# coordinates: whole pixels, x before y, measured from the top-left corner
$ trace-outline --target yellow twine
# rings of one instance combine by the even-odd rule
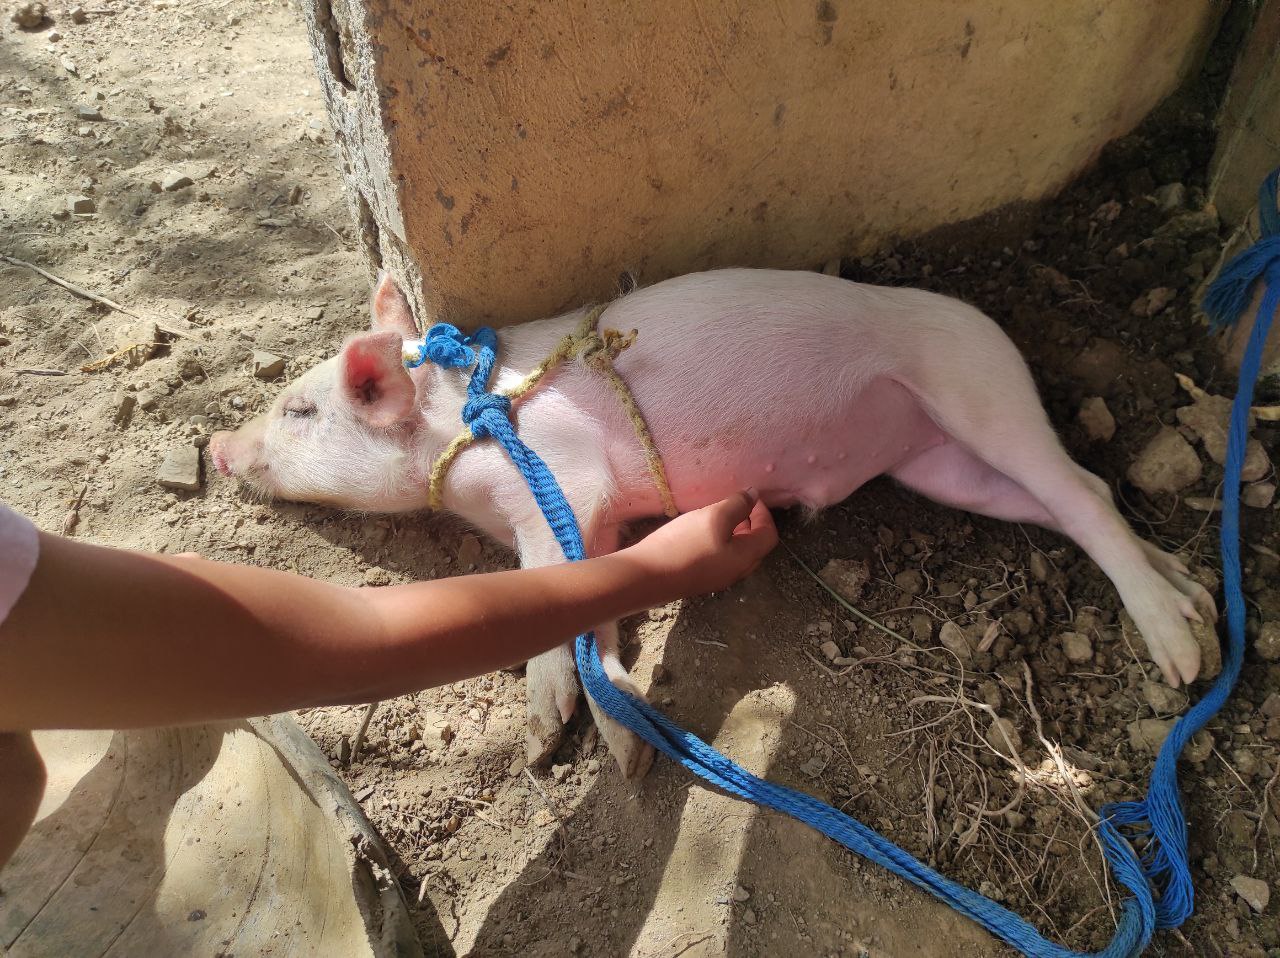
[[[664,465],[646,421],[629,388],[613,366],[613,360],[635,342],[637,332],[633,330],[625,335],[615,330],[598,330],[598,323],[607,306],[599,305],[589,310],[575,331],[566,335],[552,352],[515,386],[502,392],[515,406],[537,387],[542,379],[565,361],[580,358],[602,373],[613,388],[624,408],[642,446],[651,478],[660,495],[666,516],[674,518],[678,513],[668,482]],[[441,509],[445,479],[454,459],[476,439],[470,430],[465,430],[450,442],[433,465],[429,482],[429,506],[434,509]]]

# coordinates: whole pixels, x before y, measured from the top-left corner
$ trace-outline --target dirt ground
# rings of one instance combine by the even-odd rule
[[[156,475],[164,458],[254,414],[291,378],[366,322],[369,277],[355,248],[299,15],[285,2],[95,0],[80,24],[61,6],[35,31],[0,25],[0,251],[182,331],[142,362],[139,349],[91,372],[81,368],[154,333],[133,318],[69,293],[26,267],[0,260],[0,496],[46,529],[116,546],[201,554],[368,586],[508,566],[512,559],[448,518],[355,516],[314,507],[257,504],[213,474],[194,492],[162,489]],[[637,678],[672,716],[753,770],[831,801],[957,879],[1005,902],[1054,937],[1084,949],[1108,940],[1115,906],[1086,817],[1106,800],[1141,796],[1153,759],[1131,723],[1181,711],[1187,698],[1161,685],[1140,644],[1124,631],[1115,590],[1079,550],[1052,534],[950,512],[880,480],[812,522],[781,515],[782,547],[751,580],[723,595],[655,611],[625,623]],[[524,769],[522,677],[504,672],[384,704],[361,755],[345,765],[361,709],[315,709],[299,715],[386,838],[428,953],[471,955],[995,956],[1010,953],[968,922],[803,827],[707,790],[665,761],[637,785],[622,781],[588,719],[577,719],[551,770]],[[1223,472],[1197,444],[1201,475],[1178,495],[1144,495],[1125,478],[1140,450],[1190,399],[1175,373],[1220,396],[1234,391],[1192,309],[1192,293],[1225,239],[1212,218],[1198,214],[1224,66],[1211,64],[1206,84],[1106,151],[1097,169],[1054,201],[983,229],[842,264],[849,278],[943,290],[979,305],[1004,326],[1030,359],[1050,414],[1076,458],[1110,482],[1142,534],[1184,555],[1209,582],[1218,563],[1214,496]],[[1280,955],[1275,900],[1259,915],[1232,883],[1253,876],[1280,894],[1280,664],[1249,650],[1242,687],[1182,770],[1198,911],[1180,932],[1159,934],[1151,954]],[[1280,621],[1276,511],[1247,509],[1246,589],[1253,621]],[[1090,441],[1076,416],[1084,399],[1101,396],[1116,420],[1114,438]],[[835,601],[804,569],[828,570],[870,624]],[[254,376],[255,350],[285,359],[282,380]],[[1280,428],[1261,422],[1253,433],[1274,461]],[[1016,758],[991,723],[993,714],[1015,741]],[[1045,742],[1062,745],[1060,766]]]

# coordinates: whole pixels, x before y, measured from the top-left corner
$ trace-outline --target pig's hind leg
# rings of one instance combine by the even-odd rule
[[[1104,483],[1073,463],[1059,444],[1037,404],[1023,436],[1011,434],[1009,430],[973,430],[976,449],[954,439],[899,466],[891,474],[905,484],[941,503],[1009,521],[1033,523],[1061,532],[1081,546],[1112,580],[1167,680],[1174,686],[1194,678],[1199,666],[1199,650],[1185,619],[1201,620],[1203,611],[1212,615],[1212,602],[1202,588],[1192,582],[1179,562],[1138,539],[1115,508]]]

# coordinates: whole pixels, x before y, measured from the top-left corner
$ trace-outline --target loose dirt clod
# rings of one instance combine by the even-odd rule
[[[1164,427],[1144,448],[1128,471],[1129,480],[1141,490],[1151,495],[1179,492],[1197,481],[1201,475],[1203,467],[1193,448],[1177,430],[1170,427]]]
[[[169,489],[192,492],[198,491],[201,487],[201,467],[199,450],[191,445],[180,445],[169,449],[156,475],[156,480],[161,487]]]

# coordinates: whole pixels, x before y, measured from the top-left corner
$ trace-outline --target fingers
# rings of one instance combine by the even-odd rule
[[[726,538],[732,535],[737,527],[752,517],[754,507],[758,500],[753,491],[747,490],[728,497],[709,507],[718,534]]]
[[[778,533],[769,510],[761,500],[756,500],[751,510],[748,522],[741,524],[747,528],[740,527],[734,534],[733,543],[736,547],[743,550],[757,565],[778,543]]]

